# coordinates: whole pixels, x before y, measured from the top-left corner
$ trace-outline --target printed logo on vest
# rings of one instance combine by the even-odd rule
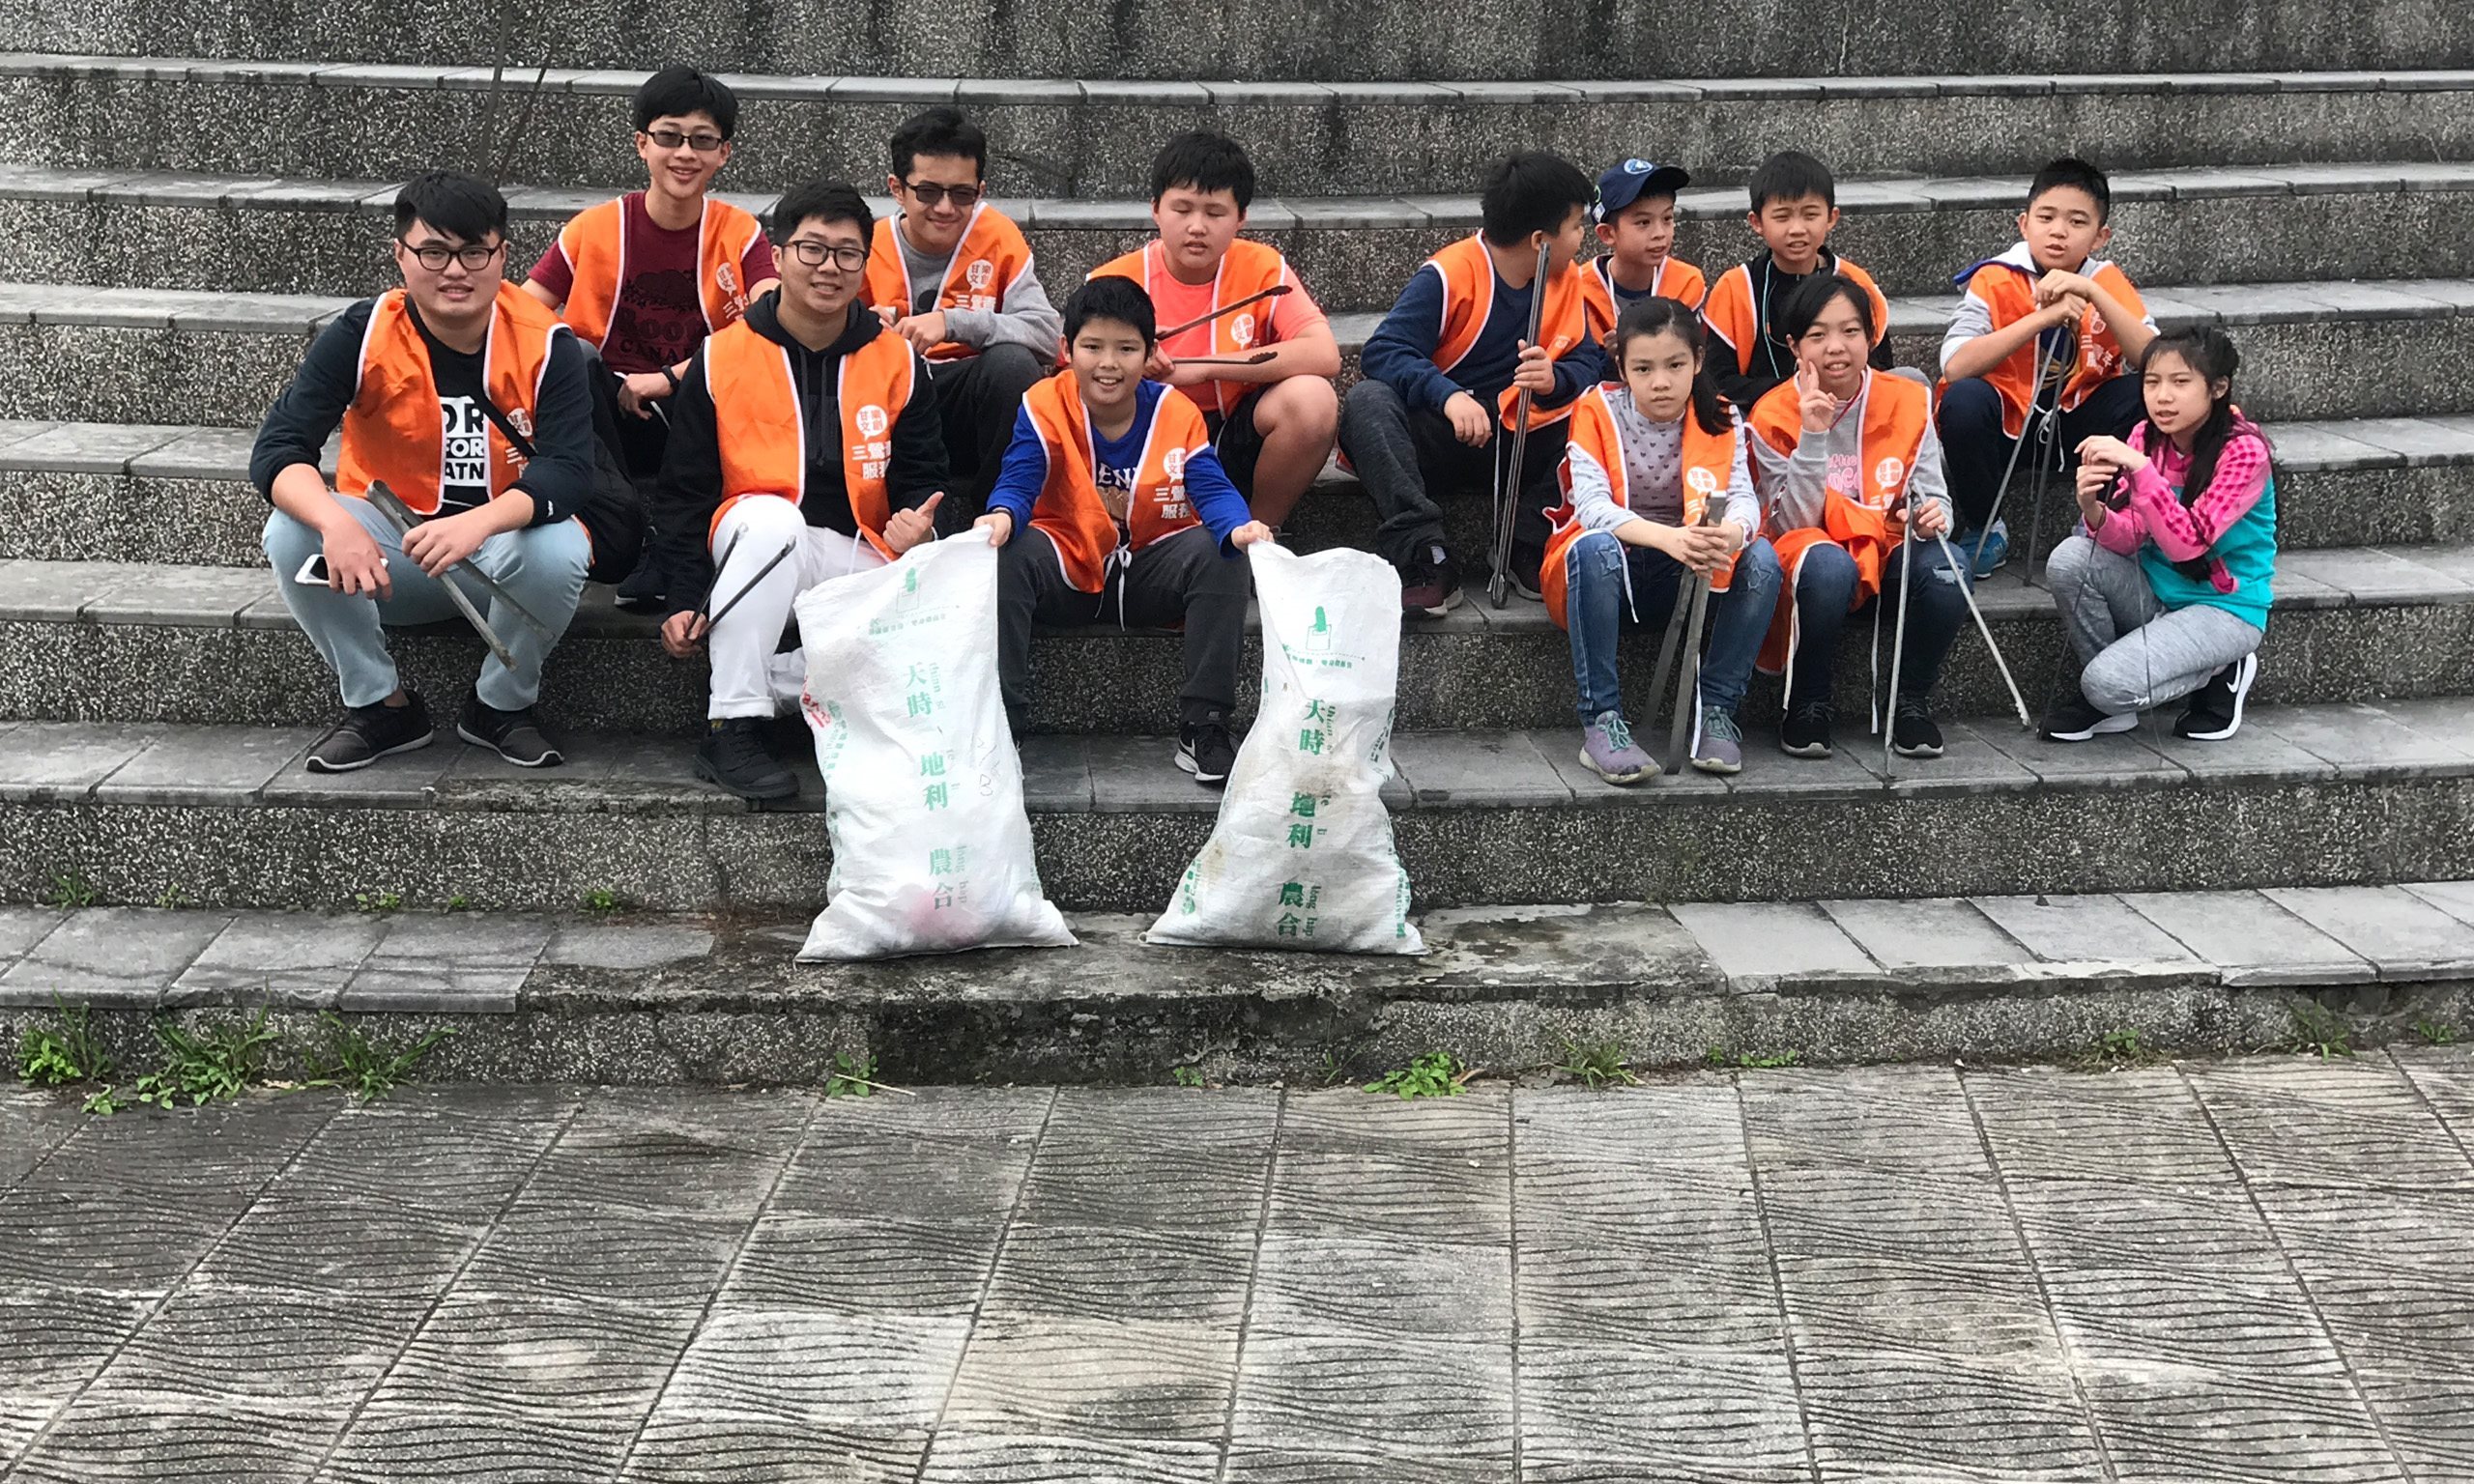
[[[1251,313],[1241,313],[1232,318],[1231,334],[1233,343],[1241,349],[1250,349],[1254,345],[1257,327],[1255,317]]]
[[[1187,459],[1187,453],[1184,449],[1172,448],[1165,451],[1163,456],[1163,469],[1165,475],[1171,482],[1180,481]]]
[[[890,425],[889,415],[883,407],[873,404],[861,406],[855,415],[855,425],[864,438],[873,440],[882,437]]]
[[[1687,487],[1694,493],[1706,499],[1715,494],[1719,487],[1717,478],[1711,470],[1701,467],[1693,467],[1686,471],[1685,480]]]
[[[1883,459],[1874,470],[1874,477],[1877,487],[1886,490],[1897,488],[1906,471],[1906,467],[1901,460],[1893,457]]]
[[[736,274],[732,265],[726,262],[717,265],[715,269],[715,280],[718,287],[726,294],[735,294],[738,289]]]
[[[973,291],[986,292],[992,284],[995,274],[995,268],[992,261],[983,258],[975,260],[967,266],[964,279]]]

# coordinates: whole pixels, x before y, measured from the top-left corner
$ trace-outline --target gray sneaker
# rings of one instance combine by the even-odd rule
[[[1730,775],[1740,773],[1742,765],[1741,733],[1732,713],[1721,706],[1706,704],[1701,709],[1699,735],[1693,750],[1691,765],[1702,772]]]
[[[1628,725],[1618,711],[1601,712],[1584,730],[1580,761],[1607,782],[1620,786],[1634,785],[1658,770],[1657,761],[1634,743]]]

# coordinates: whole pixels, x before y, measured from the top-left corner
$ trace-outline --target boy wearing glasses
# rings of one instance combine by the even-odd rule
[[[1062,322],[1037,275],[1031,249],[1017,224],[987,202],[984,182],[988,143],[982,130],[955,108],[938,106],[910,118],[891,136],[888,186],[899,214],[875,224],[865,288],[866,300],[894,331],[921,352],[929,363],[959,499],[941,513],[942,529],[959,530],[976,516],[996,475],[1023,393],[1040,380],[1054,357]]]
[[[457,734],[521,767],[555,766],[562,757],[532,719],[545,655],[566,629],[582,591],[595,532],[588,532],[593,436],[586,354],[557,318],[502,277],[508,208],[497,188],[470,175],[434,171],[406,184],[396,200],[394,257],[405,286],[351,306],[324,328],[262,424],[251,457],[251,479],[273,504],[263,541],[288,610],[336,676],[347,713],[305,755],[308,771],[341,773],[432,743],[434,727],[420,697],[401,683],[386,643],[385,625],[451,621],[459,615],[443,584],[455,581],[511,652],[513,666],[490,657],[457,721]],[[365,497],[381,480],[423,520],[401,537]],[[318,471],[322,447],[340,425],[342,443],[332,491]],[[500,584],[521,614],[466,574],[474,568]]]
[[[926,363],[862,300],[873,214],[854,186],[820,181],[787,191],[772,212],[782,283],[697,352],[671,401],[672,432],[654,499],[655,541],[670,583],[661,642],[675,659],[710,644],[709,728],[694,762],[698,776],[742,798],[772,801],[796,795],[797,781],[764,745],[779,696],[795,697],[806,665],[799,654],[776,655],[798,594],[834,578],[882,565],[933,534],[946,476],[945,442]]]

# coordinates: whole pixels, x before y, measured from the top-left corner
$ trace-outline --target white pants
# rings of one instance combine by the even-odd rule
[[[736,500],[714,529],[711,549],[717,562],[725,550],[732,552],[727,570],[716,572],[709,606],[717,614],[746,589],[746,593],[706,634],[711,672],[708,719],[772,717],[781,699],[795,699],[805,679],[802,654],[776,655],[798,595],[835,578],[881,567],[886,561],[867,540],[808,525],[795,505],[777,496],[755,496]],[[753,577],[787,547],[792,554],[750,588]]]

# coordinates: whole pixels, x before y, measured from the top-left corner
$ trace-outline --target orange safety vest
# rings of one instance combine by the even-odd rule
[[[598,348],[605,345],[613,325],[619,289],[626,272],[623,197],[592,208],[572,218],[561,231],[560,243],[572,270],[572,286],[561,313],[580,337]],[[750,303],[749,285],[741,281],[743,257],[762,229],[756,216],[708,195],[699,228],[697,287],[708,335],[741,319]]]
[[[1157,402],[1129,504],[1127,525],[1122,531],[1098,493],[1095,442],[1074,371],[1068,369],[1032,386],[1022,401],[1045,448],[1046,475],[1032,511],[1030,526],[1047,534],[1056,549],[1066,579],[1079,591],[1097,594],[1104,587],[1108,560],[1121,546],[1129,555],[1199,524],[1182,475],[1187,460],[1210,447],[1210,438],[1199,410],[1177,388],[1165,388]]]
[[[1588,330],[1591,339],[1603,341],[1612,331],[1625,302],[1615,292],[1611,276],[1612,254],[1602,254],[1584,265],[1583,283]],[[1662,260],[1651,290],[1654,295],[1676,300],[1698,311],[1708,292],[1705,277],[1697,267],[1671,256]]]
[[[1772,521],[1769,536],[1785,574],[1776,611],[1759,660],[1760,669],[1774,673],[1788,668],[1798,637],[1794,591],[1802,557],[1826,541],[1846,548],[1855,560],[1858,579],[1849,611],[1859,608],[1879,593],[1885,565],[1904,536],[1906,521],[1892,510],[1903,499],[1931,416],[1930,392],[1914,380],[1866,370],[1856,490],[1831,487],[1825,496],[1822,526],[1783,530]],[[1773,388],[1756,403],[1750,420],[1752,433],[1779,454],[1792,454],[1802,438],[1800,398],[1792,380]]]
[[[427,517],[441,508],[446,452],[438,389],[427,350],[403,289],[383,293],[374,302],[360,347],[355,391],[342,418],[336,490],[345,495],[363,496],[372,482],[382,480],[414,511]],[[509,282],[499,284],[483,351],[487,394],[511,424],[529,440],[533,439],[540,392],[556,335],[567,330],[555,314]],[[493,499],[519,481],[528,462],[493,424],[486,428],[488,484]]]
[[[1752,370],[1752,354],[1759,338],[1763,306],[1757,301],[1755,285],[1748,265],[1737,265],[1712,285],[1702,307],[1703,319],[1712,332],[1733,348],[1738,375],[1749,375]],[[1834,271],[1861,288],[1871,300],[1875,331],[1872,340],[1877,346],[1888,332],[1889,305],[1868,272],[1843,259],[1835,259]],[[1767,307],[1773,313],[1782,306],[1774,302]]]
[[[936,302],[937,311],[957,309],[997,311],[1014,282],[1032,268],[1033,254],[1024,235],[1009,217],[983,201],[976,207],[949,261]],[[917,313],[915,293],[892,218],[880,218],[875,223],[863,290],[867,303],[874,308],[892,308],[897,319]],[[977,355],[977,348],[949,339],[925,353],[930,361],[955,360]]]
[[[1441,274],[1444,292],[1443,312],[1434,362],[1448,374],[1471,352],[1491,313],[1496,272],[1482,237],[1472,235],[1442,249],[1424,264]],[[1550,359],[1559,359],[1582,343],[1588,332],[1581,270],[1575,265],[1568,265],[1548,278],[1539,338],[1547,348]],[[1552,425],[1569,415],[1570,406],[1547,410],[1533,403],[1530,427]],[[1517,388],[1507,385],[1499,396],[1500,420],[1506,428],[1511,427],[1518,395]]]
[[[714,408],[723,497],[708,526],[708,540],[732,505],[744,497],[768,494],[802,503],[808,464],[805,412],[795,382],[790,351],[741,322],[709,338],[703,350],[707,389]],[[839,360],[835,393],[840,411],[845,487],[854,519],[864,537],[890,560],[893,555],[882,536],[890,512],[887,485],[892,428],[912,397],[916,363],[908,342],[887,331]]]
[[[1604,471],[1616,502],[1630,507],[1630,475],[1611,399],[1630,396],[1623,383],[1610,381],[1592,388],[1575,401],[1561,479],[1567,501],[1549,514],[1551,530],[1540,573],[1540,591],[1546,611],[1558,627],[1568,628],[1566,555],[1585,531],[1570,495],[1572,460],[1586,457]],[[1698,525],[1710,501],[1729,488],[1740,432],[1733,425],[1725,434],[1709,434],[1688,409],[1683,422],[1683,525]],[[1713,591],[1728,590],[1735,563],[1732,556],[1712,575]]]
[[[2067,371],[2058,405],[2064,413],[2080,407],[2100,385],[2128,370],[2121,345],[2100,312],[2090,304],[2076,330],[2077,360]],[[2037,276],[2003,259],[1980,265],[1968,280],[1966,293],[1987,305],[1995,328],[2012,325],[2037,311],[2033,292]],[[2016,439],[2024,431],[2039,348],[2031,339],[1985,375],[2001,398],[2005,435]],[[2084,271],[2131,311],[2144,317],[2144,302],[2119,269],[2108,261],[2090,263]]]
[[[1233,240],[1215,275],[1211,299],[1215,309],[1295,279],[1282,254],[1268,244],[1243,238]],[[1274,306],[1268,300],[1209,322],[1211,357],[1244,357],[1269,344],[1264,335]],[[1105,263],[1091,272],[1090,278],[1114,275],[1134,279],[1149,294],[1155,281],[1168,275],[1164,251],[1156,238],[1142,248]],[[1216,380],[1199,386],[1183,388],[1191,398],[1223,415],[1253,392],[1263,389],[1261,384]]]

